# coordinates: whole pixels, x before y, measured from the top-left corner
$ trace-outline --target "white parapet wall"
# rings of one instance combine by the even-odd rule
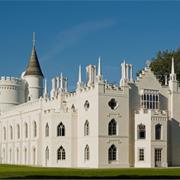
[[[0,77],[0,112],[2,112],[13,106],[18,105],[25,102],[25,84],[24,80],[18,78],[12,77],[7,77],[4,76]]]

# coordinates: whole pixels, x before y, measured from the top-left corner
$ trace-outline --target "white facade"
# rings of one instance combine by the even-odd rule
[[[21,78],[5,77],[1,77],[0,82],[0,163],[11,164],[18,164],[53,167],[75,167],[98,168],[139,167],[155,167],[180,166],[180,113],[179,109],[180,105],[180,91],[174,70],[174,59],[172,59],[172,68],[169,83],[162,86],[157,79],[149,67],[145,67],[141,74],[137,77],[137,80],[133,80],[132,73],[133,68],[131,64],[121,63],[121,70],[122,74],[119,85],[111,84],[104,80],[101,71],[101,63],[99,57],[98,66],[90,65],[86,66],[87,76],[87,82],[82,82],[81,65],[79,68],[77,87],[74,92],[69,92],[67,85],[67,78],[62,76],[53,78],[50,93],[48,93],[47,82],[45,81],[44,89],[42,84],[43,78],[34,45],[32,54],[26,71],[23,73]]]

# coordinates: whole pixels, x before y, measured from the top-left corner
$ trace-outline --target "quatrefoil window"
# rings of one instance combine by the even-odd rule
[[[113,110],[115,110],[118,106],[118,105],[117,101],[113,98],[108,102],[109,107]]]

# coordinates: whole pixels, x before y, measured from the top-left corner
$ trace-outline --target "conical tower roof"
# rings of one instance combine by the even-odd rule
[[[39,63],[35,47],[35,46],[33,43],[32,53],[30,58],[29,61],[28,65],[25,72],[24,76],[31,75],[36,75],[44,77]]]

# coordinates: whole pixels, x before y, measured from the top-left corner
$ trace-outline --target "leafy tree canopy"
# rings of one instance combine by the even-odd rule
[[[177,80],[180,81],[180,48],[174,51],[168,51],[170,50],[163,51],[159,51],[156,56],[156,57],[152,59],[152,61],[150,65],[151,69],[157,77],[162,84],[166,83],[165,82],[165,78],[166,74],[169,80],[169,75],[171,72],[171,65],[172,57],[174,57],[175,68],[175,72],[177,75]]]

